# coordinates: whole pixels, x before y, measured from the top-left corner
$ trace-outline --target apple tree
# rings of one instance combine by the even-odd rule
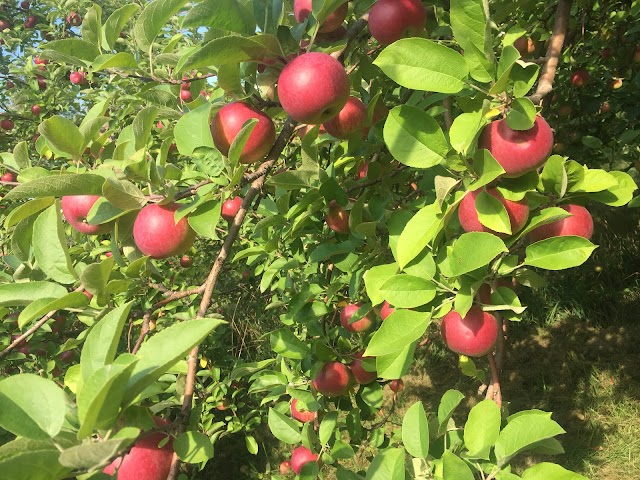
[[[90,5],[69,18],[52,5],[41,6],[56,34],[11,63],[15,93],[5,93],[6,112],[15,112],[43,92],[52,91],[37,113],[39,122],[17,117],[15,136],[4,138],[3,166],[17,178],[4,179],[2,306],[0,425],[7,437],[0,449],[0,471],[9,479],[117,478],[150,480],[189,478],[212,457],[218,437],[241,432],[251,454],[260,450],[253,432],[266,423],[273,437],[291,447],[291,457],[268,472],[274,478],[335,476],[340,479],[584,479],[554,463],[543,462],[516,473],[510,461],[521,452],[562,453],[561,428],[546,411],[509,412],[501,400],[506,328],[525,311],[517,290],[544,285],[544,271],[579,268],[597,247],[589,240],[597,226],[588,209],[593,202],[620,208],[630,203],[637,186],[629,172],[602,168],[551,151],[560,139],[540,110],[552,93],[570,19],[583,9],[582,3],[560,0],[552,7],[544,62],[528,61],[531,47],[523,29],[509,24],[513,2],[454,0],[425,6],[419,0],[312,0],[278,1],[222,0],[189,4],[184,0],[156,0],[145,5]],[[226,323],[211,306],[223,280],[233,272],[247,271],[281,323],[268,334],[271,355],[224,371],[224,347]],[[471,409],[463,426],[452,418],[465,395],[453,389],[444,392],[437,412],[426,412],[420,401],[407,409],[400,428],[389,421],[418,345],[428,339],[444,343],[457,357],[462,373],[476,379],[485,398]],[[366,471],[356,471],[349,460],[358,455],[371,458]],[[21,30],[4,40],[14,48],[29,40]],[[50,75],[46,90],[39,88],[36,70]]]

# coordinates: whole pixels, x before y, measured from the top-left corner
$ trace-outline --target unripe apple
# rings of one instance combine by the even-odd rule
[[[186,255],[183,255],[180,259],[179,264],[180,262],[180,266],[184,268],[188,268],[192,266],[193,265],[193,261],[192,258]]]
[[[390,389],[395,393],[397,393],[403,390],[404,388],[404,383],[402,379],[393,379],[389,384]]]
[[[373,37],[380,43],[384,45],[390,44],[402,38],[419,35],[424,29],[427,15],[426,10],[420,0],[378,0],[373,6],[369,13],[369,29]]]
[[[75,230],[88,235],[97,235],[109,232],[111,227],[110,224],[94,225],[89,225],[86,220],[89,212],[95,203],[100,197],[96,195],[76,195],[72,196],[63,196],[61,200],[62,214],[67,221]]]
[[[304,465],[310,462],[317,462],[318,458],[318,454],[313,454],[309,449],[303,446],[299,446],[292,451],[290,466],[296,474],[300,474],[301,471]]]
[[[14,122],[10,119],[2,119],[4,120],[0,121],[0,128],[2,128],[4,130],[9,131],[13,129],[14,127]]]
[[[340,317],[341,324],[348,332],[355,333],[364,332],[370,329],[373,324],[373,312],[369,312],[359,320],[349,324],[351,318],[362,305],[361,303],[356,303],[354,304],[348,304],[341,310]]]
[[[82,71],[73,71],[75,72],[71,72],[69,78],[71,82],[72,83],[76,85],[80,85],[85,83],[86,79],[86,73]]]
[[[317,418],[317,412],[313,412],[309,410],[305,409],[298,409],[298,399],[292,398],[290,406],[292,417],[297,420],[303,423],[307,423],[312,421]]]
[[[488,353],[493,347],[497,339],[498,331],[498,324],[496,318],[488,312],[483,312],[480,307],[474,306],[469,311],[463,319],[457,311],[451,311],[443,318],[441,326],[441,333],[443,338],[449,349],[457,353],[473,357],[479,357]]]
[[[38,116],[40,116],[41,112],[41,108],[40,106],[36,104],[31,107],[31,111],[33,115]]]
[[[552,130],[546,120],[540,116],[536,116],[535,123],[531,129],[523,131],[511,130],[504,119],[492,122],[483,129],[479,142],[478,147],[489,150],[493,156],[505,171],[504,177],[517,177],[544,164],[552,150],[554,139]]]
[[[534,41],[528,36],[524,35],[515,40],[513,46],[518,50],[520,54],[523,58],[527,57],[535,52],[536,48]]]
[[[380,316],[382,320],[383,321],[392,314],[395,310],[389,303],[389,302],[385,300],[380,311]]]
[[[286,113],[298,122],[310,124],[318,124],[327,122],[339,114],[349,98],[350,88],[348,76],[342,64],[328,54],[317,52],[312,52],[298,56],[285,66],[279,77],[278,84],[278,93],[281,104]]]
[[[191,94],[190,90],[181,89],[180,92],[180,98],[183,102],[187,102],[191,100]]]
[[[590,78],[589,72],[583,69],[579,69],[574,72],[573,73],[570,78],[571,83],[576,87],[580,88],[585,86],[589,82]]]
[[[325,130],[331,135],[339,139],[348,139],[359,134],[361,134],[367,119],[367,113],[366,108],[362,101],[355,97],[349,97],[348,101],[338,114],[328,122],[323,123]]]
[[[319,32],[325,33],[334,31],[340,27],[344,21],[348,12],[348,3],[345,2],[341,5],[328,16],[322,24],[319,30]],[[298,23],[303,23],[312,12],[312,0],[294,0],[294,17]]]
[[[458,214],[459,220],[462,227],[465,232],[486,232],[493,233],[499,236],[506,236],[506,234],[495,232],[482,224],[479,219],[478,212],[475,205],[476,199],[482,190],[468,191],[459,205]],[[527,222],[529,214],[529,207],[526,198],[519,201],[512,201],[505,198],[502,195],[495,187],[485,189],[488,194],[500,201],[505,208],[509,218],[512,234],[514,234],[521,230]]]
[[[264,158],[270,151],[275,141],[275,127],[270,117],[261,111],[244,102],[233,102],[225,106],[216,113],[211,124],[211,131],[214,144],[219,151],[228,156],[231,145],[246,122],[256,118],[258,121],[250,135],[241,153],[239,162],[246,164],[254,163]]]
[[[15,182],[16,180],[16,175],[12,172],[5,172],[0,178],[1,181],[4,182]]]
[[[66,20],[67,24],[71,25],[72,26],[80,26],[82,23],[82,17],[76,12],[72,12],[67,16]]]
[[[112,475],[117,471],[117,476],[118,480],[164,480],[169,476],[173,454],[173,441],[171,438],[161,449],[157,446],[169,436],[165,433],[157,432],[142,438],[135,442],[130,451],[124,457],[118,457],[108,466],[103,469],[103,473]],[[158,426],[168,425],[168,421],[155,417],[154,420]]]
[[[176,224],[174,217],[175,211],[180,207],[176,203],[164,205],[151,204],[143,207],[134,221],[133,230],[134,242],[142,253],[156,259],[160,259],[182,254],[193,245],[195,238],[195,233],[191,228],[186,217],[181,218]]]
[[[279,470],[281,475],[285,475],[289,473],[292,469],[291,466],[291,462],[287,461],[282,461],[279,467]]]
[[[351,381],[351,377],[350,372],[347,366],[337,361],[333,361],[325,364],[318,372],[312,383],[314,388],[323,395],[329,397],[334,397],[344,395],[348,391]]]
[[[354,355],[354,359],[349,365],[352,374],[356,382],[363,385],[368,384],[376,380],[377,376],[377,372],[374,371],[372,372],[365,370],[363,363],[363,358],[372,358],[370,357],[363,357],[365,350],[362,350]]]
[[[329,211],[325,217],[326,225],[332,230],[338,233],[348,234],[350,232],[349,225],[349,213],[337,204],[334,204],[329,207]]]
[[[242,205],[243,199],[237,196],[232,199],[229,199],[224,202],[221,209],[221,214],[222,218],[231,223],[240,209]]]
[[[579,205],[572,204],[559,206],[573,216],[564,218],[548,224],[540,226],[529,233],[530,239],[535,242],[548,238],[560,236],[578,236],[590,239],[593,233],[594,227],[592,216],[586,208]]]

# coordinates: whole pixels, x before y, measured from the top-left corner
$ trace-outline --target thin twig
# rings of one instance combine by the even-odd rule
[[[489,389],[487,390],[487,394],[486,398],[494,401],[499,408],[503,407],[502,406],[502,395],[500,383],[499,376],[493,352],[491,352],[487,355],[491,371],[492,380]]]

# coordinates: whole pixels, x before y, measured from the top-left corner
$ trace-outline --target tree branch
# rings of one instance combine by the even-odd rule
[[[546,56],[546,61],[543,65],[536,92],[528,98],[535,104],[539,105],[544,97],[550,93],[553,89],[553,83],[556,73],[559,61],[559,56],[562,50],[564,43],[572,4],[572,0],[559,0],[551,40],[550,38]]]

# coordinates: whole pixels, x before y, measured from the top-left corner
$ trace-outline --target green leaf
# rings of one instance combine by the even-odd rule
[[[289,329],[284,328],[271,333],[270,338],[271,349],[276,353],[288,358],[301,360],[309,356],[310,352],[307,345],[296,337]]]
[[[106,21],[103,28],[103,43],[104,47],[110,50],[114,48],[116,41],[124,27],[133,14],[135,14],[140,8],[140,6],[134,3],[122,6],[113,12]]]
[[[22,310],[18,318],[18,325],[20,329],[37,318],[39,318],[52,311],[73,308],[82,308],[88,305],[89,301],[86,295],[81,292],[72,292],[58,299],[46,298],[42,298],[34,301]]]
[[[459,276],[487,265],[501,253],[508,251],[503,241],[499,238],[492,234],[483,232],[470,232],[460,236],[454,245],[451,255],[450,265],[451,271],[454,276]]]
[[[526,247],[526,251],[525,264],[532,266],[549,270],[561,270],[575,267],[583,264],[597,247],[587,239],[579,236],[563,236],[549,238],[532,244]]]
[[[87,223],[90,225],[97,225],[110,222],[125,214],[126,212],[115,207],[104,197],[100,197],[93,205],[87,215]]]
[[[129,378],[138,359],[131,355],[125,354],[112,365],[106,365],[96,371],[83,383],[82,388],[77,397],[78,417],[81,425],[77,435],[79,439],[92,435],[95,429],[109,428],[115,421],[120,409],[121,404]]]
[[[32,243],[34,256],[40,269],[50,278],[60,283],[67,284],[74,283],[77,279],[77,274],[74,269],[72,261],[67,248],[67,242],[58,203],[57,202],[38,216],[34,223]]]
[[[604,204],[615,207],[623,206],[627,204],[632,200],[634,191],[638,188],[632,177],[625,172],[617,171],[610,172],[610,174],[617,180],[618,184],[616,187],[609,188],[605,191],[589,195],[589,198]]]
[[[118,437],[91,443],[86,443],[68,448],[59,453],[59,460],[61,464],[70,468],[78,470],[88,470],[93,468],[97,465],[104,465],[133,442],[139,433],[139,429],[131,428],[127,432],[123,432],[124,429],[118,432]]]
[[[182,358],[195,346],[202,342],[215,328],[227,322],[215,319],[195,319],[174,324],[151,337],[143,343],[137,354],[140,359],[137,363],[129,380],[125,397],[125,403],[130,403],[146,388],[151,385],[177,361]]]
[[[13,283],[0,284],[0,306],[24,306],[43,298],[60,298],[67,294],[67,289],[56,283],[42,281]]]
[[[96,324],[92,327],[87,336],[81,354],[81,367],[82,377],[84,381],[88,380],[95,372],[104,366],[110,364],[114,361],[123,327],[133,303],[127,303],[117,307],[107,314]]]
[[[479,221],[486,227],[496,232],[504,233],[509,235],[512,233],[511,228],[511,223],[505,207],[502,202],[483,190],[477,196],[475,200],[475,207],[477,211]]]
[[[448,450],[444,451],[442,458],[443,476],[443,480],[474,480],[475,478],[471,470],[464,460]]]
[[[405,480],[405,453],[403,448],[390,448],[381,451],[375,456],[367,470],[366,480]]]
[[[271,432],[277,439],[287,444],[295,444],[300,442],[301,440],[300,430],[296,422],[270,407],[268,415],[268,425]]]
[[[400,310],[395,311],[383,322],[370,341],[365,352],[364,356],[370,356],[375,357],[399,351],[403,349],[420,338],[424,333],[431,322],[431,317],[429,313],[404,310]]]
[[[205,2],[195,5],[189,10],[182,23],[182,28],[196,27],[196,28],[205,26],[211,29],[250,35],[256,32],[256,21],[251,12],[246,6],[236,0],[218,0],[214,2]]]
[[[319,432],[319,440],[322,445],[327,444],[331,438],[336,427],[338,419],[338,411],[333,411],[325,414],[320,425]]]
[[[408,38],[399,40],[388,46],[383,50],[374,62],[389,77],[403,87],[415,90],[428,91],[443,93],[459,93],[464,87],[464,81],[469,73],[467,65],[463,57],[454,50],[423,38]]]
[[[522,238],[530,232],[540,226],[551,223],[564,218],[571,217],[570,213],[563,209],[558,207],[550,207],[542,210],[531,218],[525,228],[518,234],[517,239]]]
[[[425,249],[428,244],[437,234],[442,226],[442,218],[440,205],[436,201],[433,204],[425,206],[417,212],[405,226],[398,240],[396,257],[401,270],[421,253]]]
[[[397,379],[407,374],[414,359],[414,353],[418,342],[414,342],[399,351],[394,352],[386,355],[378,356],[376,359],[376,370],[379,378],[388,379]]]
[[[567,470],[561,466],[553,463],[543,462],[529,468],[523,472],[521,476],[522,480],[588,480],[587,478],[579,474]]]
[[[601,169],[590,169],[585,166],[580,166],[581,177],[571,187],[568,191],[575,192],[599,192],[613,188],[618,187],[618,181],[614,175]]]
[[[133,55],[127,52],[120,52],[116,54],[106,54],[96,57],[93,62],[91,67],[94,72],[96,72],[107,69],[136,69],[138,65]]]
[[[251,435],[247,435],[245,438],[245,444],[247,448],[247,451],[253,455],[257,455],[259,451],[259,446],[255,438]],[[208,437],[206,437],[207,439],[208,441]]]
[[[209,239],[217,240],[216,227],[220,218],[222,202],[218,200],[210,200],[201,205],[192,213],[188,217],[189,224],[198,235]]]
[[[52,60],[58,63],[66,63],[72,65],[76,65],[83,66],[93,61],[100,53],[98,47],[90,42],[79,38],[66,38],[68,39],[57,40],[49,42],[44,42],[42,45],[43,51],[42,58]]]
[[[218,38],[207,43],[192,54],[185,60],[183,64],[178,66],[179,71],[198,69],[203,67],[216,66],[227,64],[235,64],[259,58],[269,51],[267,47],[258,41],[258,37],[247,38],[236,36]]]
[[[46,139],[47,143],[54,151],[62,156],[69,156],[77,160],[82,156],[84,149],[85,139],[77,126],[69,119],[57,115],[48,118],[41,123],[38,128],[39,133]]]
[[[416,402],[405,412],[402,424],[402,438],[404,446],[408,453],[414,457],[426,459],[429,453],[429,429],[428,420],[422,402]]]
[[[388,279],[380,288],[381,292],[385,297],[388,302],[398,308],[415,308],[426,304],[432,301],[435,297],[436,293],[435,284],[430,280],[406,274],[398,274]]]
[[[449,132],[451,146],[459,153],[466,156],[470,148],[479,134],[482,128],[485,124],[485,120],[481,110],[471,112],[463,113],[455,118]]]
[[[105,181],[104,177],[92,174],[62,174],[60,175],[53,175],[36,179],[24,184],[18,185],[5,195],[4,199],[11,199],[15,200],[20,199],[50,197],[59,197],[67,195],[100,195],[102,192],[102,186]]]
[[[180,460],[186,463],[198,463],[205,462],[213,457],[214,451],[212,440],[207,436],[202,433],[194,431],[188,431],[177,436],[174,441],[173,448]]]
[[[442,397],[438,409],[438,435],[443,434],[446,430],[449,420],[460,403],[464,399],[464,395],[460,392],[456,390],[450,389]]]
[[[20,169],[26,169],[31,167],[31,163],[28,152],[28,147],[27,142],[23,141],[18,143],[17,143],[13,150],[13,154],[14,160],[17,165]]]
[[[0,380],[0,426],[13,434],[35,440],[43,440],[55,437],[61,431],[67,410],[66,397],[63,390],[52,381],[33,374],[19,374]]]
[[[512,101],[511,108],[506,115],[506,122],[510,129],[523,131],[531,129],[535,122],[536,112],[536,108],[532,101],[526,98],[517,98]]]
[[[531,63],[524,65],[517,63],[513,65],[510,76],[513,81],[513,93],[516,98],[526,96],[537,80],[540,69],[538,65]]]
[[[143,51],[147,51],[155,39],[169,21],[169,19],[181,9],[187,2],[187,0],[156,0],[147,4],[142,12],[139,16],[133,28],[133,34],[137,44]]]
[[[97,4],[93,4],[87,11],[84,16],[81,29],[83,40],[87,41],[99,48],[102,37],[102,8]]]
[[[5,228],[10,228],[26,218],[27,218],[45,209],[53,204],[56,199],[53,197],[45,197],[41,198],[36,198],[25,203],[12,210],[7,216],[5,220]]]
[[[134,184],[126,180],[119,180],[110,176],[104,183],[102,193],[112,206],[124,211],[137,210],[146,205],[147,199],[143,192]]]
[[[381,304],[385,299],[384,295],[381,291],[380,288],[386,281],[397,273],[398,268],[396,263],[391,263],[393,264],[380,265],[370,268],[364,275],[364,280],[367,294],[373,305]]]
[[[145,148],[149,139],[155,118],[159,110],[157,106],[152,106],[142,109],[136,116],[132,124],[133,132],[135,143],[135,151]]]
[[[472,408],[469,414],[467,422],[464,429],[464,438],[465,446],[468,451],[468,456],[488,460],[491,448],[497,439],[500,432],[501,422],[501,417],[500,410],[492,400],[484,400]]]
[[[105,293],[107,286],[115,261],[113,257],[109,257],[99,263],[95,263],[87,266],[82,272],[80,276],[80,279],[85,289],[94,295],[99,295]]]
[[[505,172],[503,168],[495,159],[487,149],[481,149],[476,152],[473,159],[473,169],[478,178],[467,187],[468,190],[472,191],[488,184],[497,178]]]
[[[534,446],[538,442],[566,432],[556,422],[551,419],[551,413],[536,411],[525,411],[509,417],[508,423],[501,432],[495,444],[495,453],[498,465],[503,466],[515,455]]]
[[[385,143],[396,160],[406,165],[417,168],[428,168],[440,164],[445,158],[449,150],[449,145],[438,123],[427,113],[415,107],[405,105],[394,108],[389,114],[385,123],[383,132]]]
[[[505,91],[509,83],[512,69],[520,57],[518,50],[512,46],[507,46],[503,49],[498,66],[498,79],[488,92],[492,95],[496,95]]]
[[[243,150],[249,138],[258,122],[258,119],[252,118],[245,122],[243,126],[234,139],[230,147],[228,157],[231,165],[236,165],[239,161]]]
[[[0,468],[3,480],[60,480],[68,477],[70,470],[62,466],[58,460],[60,452],[54,443],[49,441],[33,440],[25,438],[19,438],[0,446]]]
[[[483,83],[487,83],[494,79],[494,68],[491,60],[485,52],[491,52],[492,44],[491,33],[485,13],[482,1],[478,0],[452,0],[450,8],[450,18],[451,26],[455,39],[464,51],[464,57],[469,67],[471,76],[476,80]]]
[[[565,159],[558,155],[552,155],[547,161],[540,176],[540,182],[542,189],[545,193],[553,193],[558,199],[563,197],[566,193],[568,182],[568,176],[565,167]]]
[[[212,105],[207,102],[184,115],[179,119],[174,128],[174,135],[178,151],[183,155],[191,156],[196,148],[205,147],[214,147],[211,133],[209,117]]]

